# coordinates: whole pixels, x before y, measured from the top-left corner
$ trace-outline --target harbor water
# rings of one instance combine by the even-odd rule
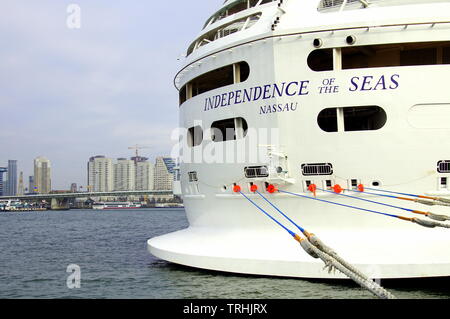
[[[291,278],[276,278],[230,274],[189,268],[172,264],[158,259],[148,253],[146,243],[149,238],[188,227],[184,210],[167,208],[106,211],[80,210],[10,213],[0,213],[0,299],[44,298],[147,299],[341,299],[369,299],[374,298],[371,294],[349,281],[320,281]],[[381,282],[383,285],[399,298],[418,299],[448,299],[450,295],[450,279]],[[77,287],[70,286],[75,264],[78,272]]]

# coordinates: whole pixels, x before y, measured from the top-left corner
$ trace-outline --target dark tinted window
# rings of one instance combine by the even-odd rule
[[[211,137],[214,142],[220,142],[232,140],[236,140],[238,136],[237,130],[243,130],[240,132],[240,136],[245,137],[247,132],[248,126],[246,121],[242,118],[231,118],[214,122],[211,126],[212,131],[212,135]]]
[[[387,120],[387,116],[384,110],[377,106],[357,106],[353,107],[348,107],[340,108],[342,111],[344,123],[344,131],[354,131],[377,130],[383,127]],[[338,108],[327,108],[320,112],[317,119],[319,127],[326,132],[338,132]]]

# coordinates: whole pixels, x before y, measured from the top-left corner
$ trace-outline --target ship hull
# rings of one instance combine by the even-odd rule
[[[299,231],[251,189],[255,187],[271,202],[302,227],[318,236],[350,263],[373,278],[416,278],[450,276],[450,232],[448,228],[427,228],[394,216],[427,218],[411,213],[416,210],[448,215],[450,207],[425,205],[382,195],[384,190],[450,198],[450,95],[447,87],[450,70],[450,16],[437,16],[435,12],[450,12],[450,4],[429,2],[411,5],[390,6],[388,1],[380,1],[380,6],[328,13],[318,12],[315,2],[293,1],[265,6],[259,19],[250,29],[195,46],[175,80],[180,93],[180,127],[188,129],[180,157],[180,185],[189,225],[187,229],[148,240],[148,249],[155,256],[173,262],[194,267],[239,273],[309,278],[343,278],[343,274],[325,271],[324,264],[305,253],[292,237],[256,207],[255,203],[292,230]],[[212,84],[228,67],[233,84]],[[233,126],[235,130],[231,138],[217,139],[217,131]],[[353,198],[330,192],[337,185]],[[268,191],[268,185],[300,196]],[[317,191],[315,195],[307,189],[309,185],[316,185]],[[367,192],[360,194],[354,192],[362,184]],[[204,30],[207,35],[220,21]],[[237,186],[253,203],[236,191]],[[198,126],[202,134],[195,136]]]

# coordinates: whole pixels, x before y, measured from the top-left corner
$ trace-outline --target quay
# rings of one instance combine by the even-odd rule
[[[143,191],[124,191],[102,192],[87,192],[65,193],[36,194],[31,195],[11,196],[0,196],[0,201],[18,201],[35,202],[45,200],[50,202],[51,210],[66,210],[70,209],[70,199],[83,198],[110,197],[142,196],[155,196],[153,197],[168,195],[173,195],[173,190],[145,190]]]

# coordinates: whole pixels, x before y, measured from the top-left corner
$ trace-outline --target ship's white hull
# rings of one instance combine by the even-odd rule
[[[147,243],[149,252],[162,259],[179,264],[211,270],[247,274],[309,278],[329,278],[338,279],[347,278],[337,271],[331,273],[324,269],[323,262],[308,255],[292,237],[245,200],[238,199],[239,195],[235,195],[236,199],[229,199],[216,202],[216,207],[227,206],[229,210],[214,209],[189,216],[200,222],[196,226],[151,239]],[[290,198],[286,204],[276,204],[291,218],[309,231],[314,233],[341,256],[371,278],[387,279],[396,278],[417,278],[449,276],[450,266],[450,257],[448,253],[450,242],[448,229],[428,229],[415,224],[372,214],[335,206],[328,207],[316,202],[308,203],[307,199]],[[299,232],[272,209],[256,196],[252,196],[253,200],[294,231]],[[337,199],[340,204],[350,203]],[[216,215],[217,210],[221,212],[221,218]],[[332,197],[326,197],[327,200],[337,200]],[[210,221],[208,215],[216,217]]]
[[[450,170],[438,171],[437,162],[450,160],[450,97],[448,89],[450,33],[450,3],[443,2],[363,9],[331,13],[318,13],[316,1],[288,1],[278,5],[266,5],[258,22],[251,28],[201,46],[189,56],[183,69],[177,76],[178,88],[187,92],[180,107],[180,128],[203,127],[202,141],[186,149],[182,155],[192,155],[194,160],[181,162],[181,189],[190,228],[148,240],[148,249],[155,256],[173,262],[194,267],[239,273],[310,278],[344,278],[340,273],[327,273],[322,262],[306,254],[295,240],[240,194],[233,192],[233,185],[239,185],[245,194],[283,223],[284,219],[262,199],[249,190],[253,184],[271,201],[297,223],[318,236],[350,263],[373,278],[406,278],[450,276],[450,230],[446,228],[426,228],[404,220],[280,193],[268,194],[266,184],[274,184],[281,190],[312,197],[306,186],[313,182],[319,189],[316,196],[333,202],[408,217],[418,217],[406,211],[327,193],[319,190],[337,184],[345,188],[354,188],[355,184],[393,191],[450,197]],[[194,95],[190,90],[197,78],[228,65],[239,66],[242,60],[249,64],[249,79]],[[248,125],[248,133],[224,142],[217,142],[209,130],[217,121],[235,118],[235,127],[244,119]],[[427,64],[406,61],[400,44],[415,49],[411,44],[424,48],[444,44],[436,49],[437,59]],[[385,115],[366,122],[370,127],[353,129],[346,126],[346,111],[382,109]],[[364,194],[362,198],[411,209],[449,215],[450,207],[430,207],[410,202]],[[362,48],[355,56],[371,56],[376,52],[396,52],[397,58],[386,56],[367,66],[349,67],[345,65],[353,63],[352,57],[344,61],[345,52]],[[315,51],[321,49],[332,54],[333,62],[329,70],[314,69],[309,62]],[[330,163],[332,170],[329,175],[307,175],[302,169],[303,165],[317,165]],[[244,172],[248,166],[266,166],[271,172],[268,177],[249,178]],[[324,110],[335,110],[336,126],[328,126],[331,117],[321,117]],[[264,156],[249,160],[248,155],[262,152]],[[217,155],[224,154],[225,161],[218,160]],[[257,137],[256,143],[251,144],[252,135]],[[232,15],[222,20],[234,20]],[[244,160],[236,160],[244,153]],[[295,227],[285,222],[295,232]]]

